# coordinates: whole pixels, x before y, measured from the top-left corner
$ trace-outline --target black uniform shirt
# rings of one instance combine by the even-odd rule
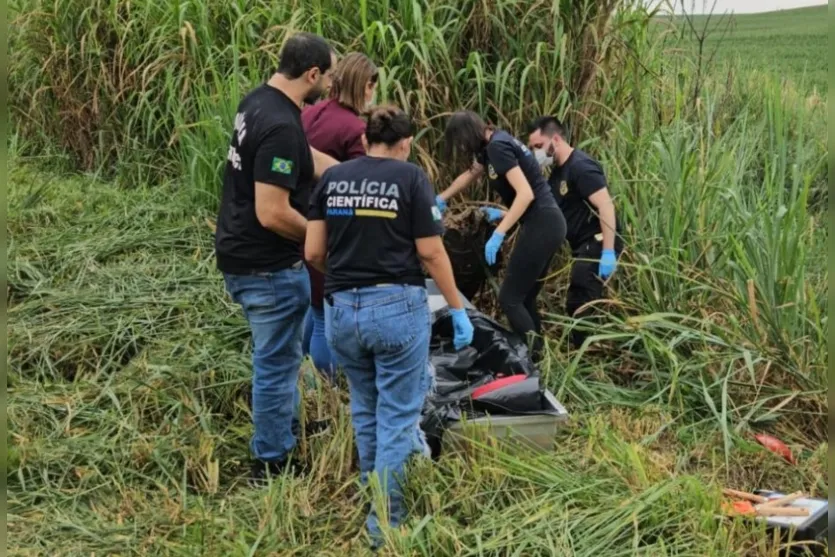
[[[520,220],[524,220],[526,215],[537,208],[548,207],[556,207],[556,203],[552,194],[535,158],[529,149],[523,143],[503,130],[495,130],[492,135],[485,149],[477,159],[479,163],[485,166],[490,185],[500,196],[504,205],[509,208],[515,199],[516,193],[505,176],[512,168],[519,166],[531,187],[534,195],[534,200]]]
[[[596,208],[587,200],[596,192],[607,187],[607,182],[600,164],[581,150],[575,149],[562,166],[554,166],[549,177],[550,187],[565,217],[567,226],[567,239],[572,250],[575,251],[587,243],[595,239],[595,236],[601,233],[601,227]],[[621,228],[618,220],[617,229]],[[620,245],[617,238],[616,245]]]
[[[248,94],[239,105],[232,139],[228,152],[216,236],[216,249],[218,268],[224,272],[234,274],[277,271],[292,266],[301,260],[300,244],[263,227],[255,215],[255,181],[290,190],[290,206],[304,215],[307,208],[314,169],[312,154],[304,134],[298,105],[276,88],[263,84]]]
[[[313,192],[308,215],[309,220],[325,220],[327,229],[327,270],[324,291],[329,294],[343,290],[383,284],[400,284],[424,286],[425,281],[415,244],[416,239],[443,235],[441,214],[434,202],[433,189],[425,173],[413,164],[393,159],[365,156],[335,166],[327,170]]]

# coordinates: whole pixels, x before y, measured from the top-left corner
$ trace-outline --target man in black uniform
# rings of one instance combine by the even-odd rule
[[[217,223],[216,252],[219,271],[223,272],[227,289],[234,301],[241,305],[253,336],[253,357],[252,407],[254,426],[251,448],[254,458],[252,469],[253,479],[258,480],[294,464],[289,457],[296,444],[292,426],[298,401],[297,378],[302,359],[302,325],[310,299],[309,278],[300,256],[307,223],[305,216],[313,180],[336,161],[309,148],[302,126],[301,108],[304,103],[312,103],[330,88],[331,69],[336,63],[334,52],[320,36],[300,32],[288,40],[281,51],[278,71],[266,82],[249,93],[239,105],[226,163],[222,199]]]
[[[575,260],[572,268],[566,306],[568,314],[578,318],[590,316],[593,308],[582,306],[603,298],[604,281],[614,273],[622,246],[615,209],[601,164],[581,150],[573,148],[567,141],[566,129],[556,117],[544,116],[532,122],[529,128],[528,143],[547,176],[554,195],[565,217],[567,225],[567,238]],[[571,335],[571,343],[575,346],[581,345],[587,334],[575,329]]]

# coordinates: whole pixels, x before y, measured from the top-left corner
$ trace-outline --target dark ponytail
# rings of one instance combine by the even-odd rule
[[[367,124],[365,134],[369,146],[377,144],[384,144],[390,147],[396,144],[403,139],[413,136],[413,126],[410,118],[404,111],[393,105],[371,107],[366,116]]]

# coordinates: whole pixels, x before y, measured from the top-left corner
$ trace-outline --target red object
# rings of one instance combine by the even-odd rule
[[[722,506],[723,510],[729,514],[748,515],[752,515],[756,513],[756,510],[752,503],[748,501],[735,501],[731,503],[723,503]]]
[[[479,397],[510,385],[524,381],[528,377],[524,374],[520,374],[497,379],[479,387],[472,392],[472,399],[478,399]]]
[[[796,462],[792,453],[788,446],[780,440],[770,435],[764,434],[755,434],[755,439],[768,450],[780,456],[790,463],[795,464]]]

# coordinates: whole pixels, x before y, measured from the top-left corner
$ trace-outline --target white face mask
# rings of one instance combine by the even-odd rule
[[[553,156],[548,156],[548,155],[545,149],[535,149],[534,154],[536,160],[540,167],[545,167],[553,165]]]

